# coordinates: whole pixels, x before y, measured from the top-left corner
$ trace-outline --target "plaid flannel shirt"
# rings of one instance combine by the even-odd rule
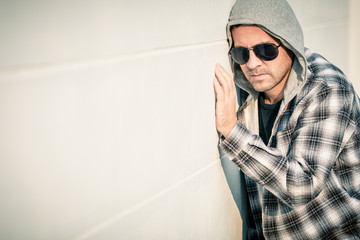
[[[262,232],[266,239],[360,239],[360,108],[359,99],[352,86],[341,71],[319,55],[306,49],[305,53],[308,63],[308,77],[300,92],[291,100],[279,114],[274,124],[273,132],[267,147],[258,135],[252,134],[241,122],[242,114],[248,103],[243,104],[238,113],[238,122],[227,138],[221,140],[220,146],[227,155],[245,174],[246,183],[252,212],[258,231]]]

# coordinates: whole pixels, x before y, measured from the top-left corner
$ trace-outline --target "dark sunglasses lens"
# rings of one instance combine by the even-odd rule
[[[274,60],[278,55],[278,48],[276,45],[272,44],[261,44],[254,47],[253,50],[256,56],[260,59],[266,61]],[[249,59],[249,49],[241,47],[237,48],[232,47],[231,52],[230,52],[232,57],[234,61],[241,65],[247,63]]]
[[[254,52],[256,55],[258,57],[263,60],[268,61],[275,59],[278,55],[278,49],[275,45],[271,44],[262,44],[254,47]]]
[[[232,48],[231,51],[231,55],[234,61],[241,65],[246,63],[249,59],[249,50],[245,48],[239,47],[241,48]]]

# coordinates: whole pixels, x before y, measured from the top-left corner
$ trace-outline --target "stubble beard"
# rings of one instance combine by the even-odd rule
[[[265,69],[255,69],[253,70],[249,70],[244,74],[247,79],[249,82],[257,92],[266,92],[271,90],[277,86],[287,78],[288,78],[288,75],[289,71],[284,73],[279,76],[275,76],[267,70]],[[256,75],[258,74],[267,74],[266,79],[265,79],[261,81],[251,80],[251,75]]]

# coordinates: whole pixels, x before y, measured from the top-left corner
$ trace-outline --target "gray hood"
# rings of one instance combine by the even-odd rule
[[[282,42],[284,46],[292,51],[295,55],[293,64],[293,68],[284,91],[284,99],[285,103],[291,100],[302,86],[305,81],[307,65],[304,52],[304,42],[302,29],[292,9],[286,0],[237,0],[230,13],[229,20],[226,28],[229,47],[229,51],[233,43],[230,28],[235,25],[257,25],[266,32]],[[237,85],[255,98],[257,98],[258,94],[244,76],[238,64],[233,61],[229,53],[230,64],[234,73],[234,80]]]

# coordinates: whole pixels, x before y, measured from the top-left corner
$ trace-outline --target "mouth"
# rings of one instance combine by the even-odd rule
[[[265,73],[260,73],[258,74],[251,74],[250,77],[251,79],[257,81],[264,80],[267,76],[267,74]]]

